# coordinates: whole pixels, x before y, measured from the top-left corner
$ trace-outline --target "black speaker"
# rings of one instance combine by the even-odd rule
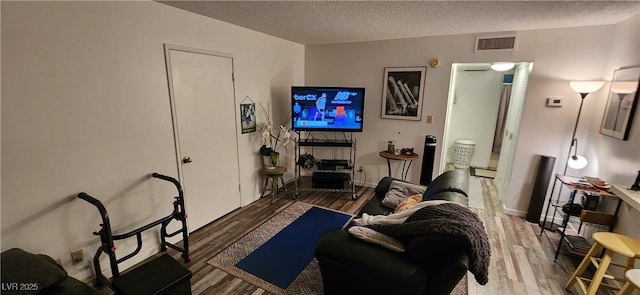
[[[541,156],[539,163],[530,201],[526,217],[525,219],[530,222],[539,223],[548,187],[552,176],[556,158],[548,156]]]
[[[347,173],[325,172],[313,172],[312,177],[312,188],[338,189],[344,189],[348,184],[349,176]]]
[[[437,141],[435,136],[431,135],[426,135],[425,141],[421,171],[420,184],[425,186],[429,185],[432,180],[434,163],[435,155],[436,143]]]

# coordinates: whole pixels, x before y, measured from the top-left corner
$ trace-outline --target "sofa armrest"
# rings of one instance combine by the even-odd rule
[[[403,253],[394,252],[383,247],[355,238],[345,230],[333,230],[322,236],[316,247],[315,256],[319,263],[321,270],[326,295],[339,294],[394,294],[403,295],[422,294],[428,282],[426,269],[422,268]],[[396,282],[404,282],[400,287]]]
[[[375,193],[375,198],[377,198],[380,200],[382,200],[389,189],[390,185],[391,185],[392,181],[396,180],[400,181],[402,180],[395,179],[391,177],[387,176],[381,179],[378,183],[374,191]]]
[[[66,295],[70,294],[77,295],[103,295],[100,291],[70,276],[65,279],[40,291],[36,295],[44,294],[49,295]]]
[[[5,251],[1,254],[2,282],[7,284],[14,283],[30,283],[30,286],[35,288],[32,293],[52,295],[63,294],[86,295],[100,295],[101,293],[96,289],[72,277],[69,277],[64,269],[52,258],[44,254],[36,254],[30,253],[18,248],[13,248]]]
[[[402,253],[392,251],[383,247],[354,237],[345,230],[333,230],[322,236],[317,245],[315,253],[316,257],[329,257],[333,259],[342,261],[353,266],[383,277],[390,275],[396,275],[400,271],[409,274],[415,272],[415,264],[411,261]]]
[[[424,200],[432,199],[434,195],[443,192],[457,192],[462,194],[466,197],[468,197],[469,182],[469,176],[466,170],[455,169],[455,170],[446,171],[436,177],[426,188],[424,195]],[[387,176],[380,180],[375,189],[375,198],[382,200],[388,191],[390,186],[393,181],[399,181],[409,183],[409,182]]]
[[[428,200],[444,200],[449,201],[463,205],[468,208],[468,197],[465,195],[459,192],[453,191],[444,191],[431,196],[432,197]]]
[[[428,268],[431,282],[438,282],[437,284],[429,283],[423,295],[442,294],[449,294],[466,274],[469,267],[469,258],[466,252],[464,244],[464,239],[449,235],[433,233],[417,236],[410,239],[405,243],[407,254],[414,262]]]
[[[428,284],[427,288],[424,290],[423,295],[440,295],[451,294],[452,291],[460,281],[467,274],[469,261],[468,255],[460,254],[450,257],[446,261],[442,261],[441,269],[439,271],[431,272],[430,281],[435,283]]]
[[[67,278],[67,272],[61,267],[51,258],[45,255],[30,253],[18,248],[13,248],[1,253],[1,279],[3,283],[32,283],[36,286],[38,290],[46,288]]]
[[[438,176],[428,185],[427,189],[424,194],[424,200],[430,200],[435,195],[442,192],[457,192],[463,194],[468,198],[469,180],[469,173],[465,170],[456,169],[454,170],[450,170],[443,173]]]

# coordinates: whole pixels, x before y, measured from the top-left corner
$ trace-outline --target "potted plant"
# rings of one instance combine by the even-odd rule
[[[269,114],[262,104],[259,104],[266,118],[266,122],[262,124],[261,131],[262,129],[262,145],[260,148],[260,155],[266,156],[270,158],[271,166],[266,169],[275,169],[278,163],[279,159],[279,152],[277,151],[278,143],[282,143],[285,148],[286,149],[290,140],[290,132],[284,125],[280,125],[276,132],[273,129],[273,124]]]
[[[310,169],[314,167],[317,161],[313,155],[308,153],[303,153],[305,154],[302,154],[298,157],[297,164],[305,169]]]
[[[279,153],[275,151],[270,147],[267,147],[267,146],[263,144],[260,149],[260,153],[261,155],[269,157],[271,165],[271,167],[265,167],[268,169],[275,169],[278,163],[279,157]]]

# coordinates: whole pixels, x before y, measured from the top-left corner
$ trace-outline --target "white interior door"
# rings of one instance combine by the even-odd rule
[[[188,225],[190,233],[241,206],[239,179],[239,165],[235,121],[235,107],[233,77],[233,58],[220,53],[165,44],[165,50],[171,97],[179,176],[184,190]]]

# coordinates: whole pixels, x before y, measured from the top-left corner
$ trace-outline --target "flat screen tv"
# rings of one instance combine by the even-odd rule
[[[292,86],[291,91],[292,123],[292,129],[296,131],[324,131],[347,132],[362,132],[363,128],[363,116],[364,108],[365,88],[357,87],[321,87],[299,86]]]

